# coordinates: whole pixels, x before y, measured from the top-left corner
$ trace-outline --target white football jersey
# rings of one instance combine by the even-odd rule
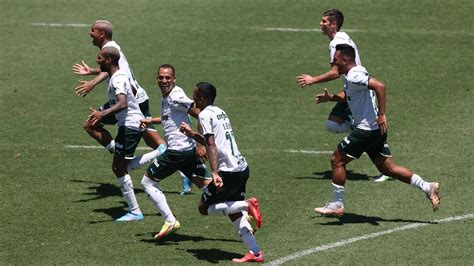
[[[115,105],[117,101],[116,95],[122,94],[126,96],[127,102],[127,108],[115,114],[119,126],[125,126],[136,130],[140,130],[140,120],[144,118],[137,101],[133,94],[132,88],[127,75],[123,70],[119,69],[110,77],[108,87],[108,95],[110,106]]]
[[[353,122],[355,127],[364,130],[375,130],[379,128],[377,121],[377,115],[378,111],[377,102],[375,91],[369,89],[368,84],[370,77],[366,69],[362,66],[357,66],[350,69],[346,77],[345,90],[348,104],[353,116]]]
[[[125,72],[129,78],[131,84],[136,90],[135,98],[136,98],[139,104],[140,104],[149,99],[149,98],[145,90],[141,87],[136,79],[130,66],[125,56],[122,51],[121,47],[114,41],[110,41],[103,45],[103,49],[105,47],[113,47],[119,50],[120,54],[119,64],[119,68]]]
[[[162,98],[162,106],[161,113],[162,125],[164,132],[164,137],[169,149],[180,151],[186,151],[195,148],[195,143],[193,139],[180,132],[179,128],[182,122],[192,125],[188,113],[188,111],[193,103],[193,101],[187,97],[182,88],[175,86],[169,94],[168,96]]]
[[[218,169],[219,171],[234,172],[239,172],[244,170],[248,167],[245,158],[240,153],[237,146],[230,122],[228,116],[223,110],[216,106],[210,105],[200,112],[199,117],[199,126],[201,133],[205,136],[209,134],[214,136],[217,149]]]
[[[334,55],[336,50],[336,46],[339,44],[347,44],[354,48],[355,50],[356,56],[355,60],[357,65],[359,66],[361,65],[361,61],[359,55],[358,49],[356,45],[352,40],[347,33],[343,32],[337,32],[334,37],[329,44],[330,56],[330,63],[332,64],[334,60]]]

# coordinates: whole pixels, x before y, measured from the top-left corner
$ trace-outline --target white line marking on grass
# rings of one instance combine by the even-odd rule
[[[297,150],[291,149],[290,150],[286,150],[284,151],[290,153],[294,153],[311,154],[331,154],[335,151],[326,151],[310,150]]]
[[[316,247],[299,252],[293,254],[270,262],[265,265],[280,265],[289,261],[300,258],[304,256],[338,247],[353,243],[362,240],[369,239],[384,235],[407,230],[412,229],[423,227],[435,223],[442,223],[470,219],[474,219],[474,214],[468,214],[466,215],[450,217],[425,223],[414,223],[399,227],[388,230],[378,232],[364,235],[357,237],[352,238]]]
[[[322,31],[318,28],[265,28],[262,30],[269,31],[288,32],[320,32]],[[353,29],[345,29],[342,31],[347,32],[354,32],[359,31],[361,30]]]
[[[52,23],[33,23],[30,25],[37,26],[41,26],[58,27],[90,27],[90,24],[71,23],[70,24]]]

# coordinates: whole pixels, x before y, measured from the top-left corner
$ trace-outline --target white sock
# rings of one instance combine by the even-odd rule
[[[133,187],[133,184],[130,175],[126,174],[118,179],[119,186],[125,200],[126,201],[129,208],[129,211],[135,214],[142,214],[142,213],[137,202]]]
[[[160,155],[160,152],[157,150],[153,150],[153,151],[146,153],[140,156],[138,156],[131,160],[129,160],[127,168],[129,172],[130,171],[136,169],[146,164],[150,163]]]
[[[113,140],[105,147],[109,152],[114,153],[115,149],[115,140]]]
[[[329,132],[336,133],[349,133],[352,131],[351,124],[347,121],[342,122],[344,123],[338,123],[331,120],[327,120],[326,123],[326,127]]]
[[[176,221],[176,219],[169,207],[165,196],[156,186],[154,186],[157,182],[151,179],[146,176],[143,176],[143,178],[141,182],[141,185],[151,201],[160,212],[165,221],[171,223]]]
[[[256,240],[252,232],[250,224],[244,216],[242,216],[233,222],[238,233],[242,239],[244,243],[247,248],[247,250],[251,251],[255,254],[259,254],[260,250],[259,246],[257,245]]]
[[[410,184],[415,187],[419,188],[420,189],[426,193],[429,192],[431,186],[429,182],[424,181],[421,177],[416,174],[413,174],[413,175],[411,178]]]
[[[341,186],[334,183],[332,183],[333,195],[332,203],[333,202],[338,202],[343,205],[344,196],[344,192],[345,190],[344,186]]]
[[[242,211],[246,211],[248,210],[248,206],[247,202],[243,201],[229,201],[225,202],[219,203],[209,206],[209,207],[207,211],[209,215],[227,215],[237,213]]]

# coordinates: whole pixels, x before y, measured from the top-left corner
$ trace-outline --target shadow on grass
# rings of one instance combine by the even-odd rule
[[[72,182],[80,183],[84,183],[89,185],[88,190],[91,192],[82,193],[85,195],[90,196],[90,198],[79,200],[75,202],[87,202],[101,199],[109,197],[122,197],[122,193],[120,189],[117,185],[108,183],[97,182],[80,180],[72,180]],[[163,191],[164,194],[180,194],[180,192],[176,191]],[[145,192],[141,189],[134,188],[135,194],[144,193]]]
[[[372,225],[379,226],[380,222],[409,223],[420,223],[433,224],[437,224],[436,222],[426,221],[415,220],[403,219],[386,219],[379,217],[371,216],[367,216],[350,213],[346,213],[341,217],[323,217],[321,218],[332,219],[336,218],[338,220],[324,223],[318,223],[321,225],[335,225],[354,224],[367,223]],[[319,216],[315,216],[314,218],[319,218]]]
[[[214,249],[191,249],[185,250],[188,252],[194,254],[192,255],[198,259],[198,260],[205,261],[209,263],[219,263],[222,261],[226,262],[230,262],[233,258],[239,258],[243,256],[242,254],[232,253],[233,252],[228,252],[213,248]]]
[[[140,240],[141,242],[153,244],[158,245],[176,245],[180,242],[190,241],[195,242],[209,241],[228,242],[242,242],[237,240],[231,239],[223,239],[209,238],[201,236],[183,235],[184,234],[175,233],[167,236],[161,239],[157,240],[153,238],[154,236],[157,232],[153,232],[151,233],[139,234],[135,236],[137,236],[141,237],[142,236],[148,236],[151,238],[142,239]]]
[[[332,180],[332,173],[329,169],[328,171],[321,172],[317,172],[311,173],[315,176],[295,177],[293,178],[298,179],[325,179]],[[373,176],[369,176],[364,174],[354,173],[350,170],[347,170],[347,179],[351,181],[366,181],[370,180],[374,177]]]

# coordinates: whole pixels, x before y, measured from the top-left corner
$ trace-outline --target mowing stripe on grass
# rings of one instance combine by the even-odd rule
[[[288,32],[320,32],[322,31],[318,28],[263,28],[263,30],[267,31],[271,31]],[[356,32],[361,30],[353,29],[345,29],[342,31],[347,32]]]
[[[72,23],[67,24],[57,23],[33,23],[30,25],[37,26],[41,26],[58,27],[89,27],[92,25],[88,24]]]
[[[289,261],[294,260],[300,258],[304,256],[338,247],[353,243],[362,240],[373,238],[384,235],[407,230],[421,227],[433,224],[434,223],[443,223],[462,220],[474,218],[474,214],[468,214],[466,215],[450,217],[443,219],[436,220],[426,223],[414,223],[399,227],[388,230],[378,232],[364,235],[344,240],[337,242],[327,244],[298,252],[293,254],[270,262],[265,265],[280,265]]]
[[[308,150],[302,150],[288,149],[290,150],[286,150],[283,152],[292,153],[312,154],[331,154],[334,152],[332,151],[328,151]],[[97,145],[65,145],[64,147],[68,149],[103,149],[104,147]],[[151,150],[151,148],[145,147],[137,147],[137,150]],[[267,150],[262,150],[265,151],[269,151]],[[277,150],[273,150],[271,151],[275,151]]]

